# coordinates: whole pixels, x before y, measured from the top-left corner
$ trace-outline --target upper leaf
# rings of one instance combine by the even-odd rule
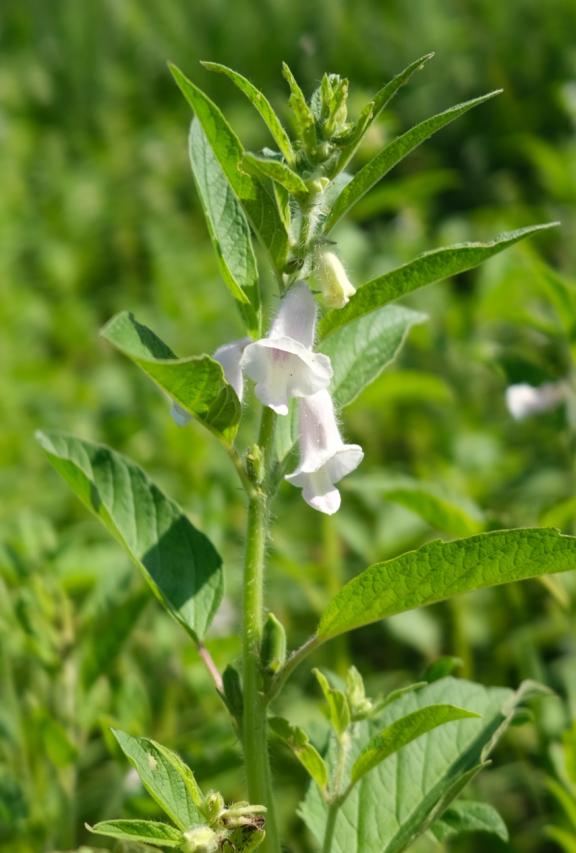
[[[233,388],[226,382],[221,364],[208,355],[178,359],[167,345],[150,329],[137,321],[130,312],[122,312],[110,320],[101,332],[102,336],[133,361],[183,408],[228,444],[233,440],[239,423],[241,411],[240,403]]]
[[[360,288],[343,309],[328,311],[319,324],[319,333],[321,337],[359,317],[363,316],[425,285],[457,274],[473,268],[517,242],[528,236],[555,226],[559,223],[546,223],[520,229],[502,234],[491,241],[483,243],[465,243],[437,249],[422,254],[413,260],[372,280]]]
[[[206,94],[194,84],[175,65],[169,65],[170,69],[178,86],[191,106],[203,129],[209,143],[232,189],[240,201],[254,229],[269,252],[276,266],[282,268],[285,262],[288,246],[288,234],[275,203],[258,180],[238,169],[244,150],[241,143],[220,110]]]
[[[154,592],[172,614],[196,640],[201,639],[212,621],[223,594],[223,576],[220,557],[207,537],[195,528],[176,504],[164,495],[139,467],[126,458],[108,448],[55,432],[38,434],[38,439],[56,470],[61,474],[84,504],[97,515],[110,532],[126,549],[133,560],[144,572]]]
[[[395,614],[437,602],[463,592],[529,578],[544,574],[576,570],[576,537],[562,535],[551,529],[528,529],[496,531],[450,542],[436,541],[385,562],[375,564],[348,582],[327,607],[319,624],[318,637],[323,640]]]
[[[353,764],[351,774],[351,780],[354,784],[363,776],[391,755],[411,742],[436,727],[457,720],[468,718],[477,718],[479,714],[448,704],[436,704],[424,707],[412,712],[390,724],[372,737]]]
[[[502,91],[498,90],[454,106],[421,122],[394,140],[362,168],[344,188],[336,200],[327,217],[324,228],[325,233],[330,231],[342,216],[357,202],[387,173],[413,150],[436,132],[462,115],[470,109],[483,103]]]
[[[180,848],[183,840],[182,832],[169,825],[160,822],[137,819],[117,819],[102,821],[87,828],[93,833],[118,839],[125,842],[133,842],[166,848]]]
[[[247,173],[258,176],[259,175],[270,179],[279,184],[290,193],[296,195],[306,195],[308,192],[308,187],[299,175],[288,166],[279,160],[258,156],[248,151],[243,157],[240,164],[242,169]]]
[[[245,215],[215,155],[198,119],[194,118],[191,124],[189,138],[189,153],[192,173],[223,277],[237,303],[249,332],[256,336],[261,332],[261,310],[258,271],[248,223]]]
[[[125,732],[112,729],[113,733],[122,750],[136,770],[145,788],[163,810],[180,829],[185,831],[194,824],[203,823],[201,808],[203,801],[202,793],[192,772],[176,753],[150,739],[142,737],[134,737]]]
[[[355,399],[365,387],[375,380],[385,368],[394,360],[411,328],[427,319],[426,315],[400,306],[388,306],[368,316],[362,317],[331,334],[321,343],[320,350],[331,358],[333,373],[331,392],[337,408],[345,407]]]
[[[268,128],[276,144],[288,163],[292,164],[294,157],[294,152],[288,135],[272,106],[264,94],[246,78],[238,72],[219,63],[204,61],[200,63],[208,70],[223,74],[229,78],[246,96],[261,116]]]
[[[342,149],[337,165],[336,172],[342,171],[354,154],[360,142],[372,123],[378,117],[402,86],[409,81],[413,73],[424,68],[425,64],[433,57],[435,53],[429,53],[413,62],[380,89],[363,110],[359,118],[350,132],[350,135]]]

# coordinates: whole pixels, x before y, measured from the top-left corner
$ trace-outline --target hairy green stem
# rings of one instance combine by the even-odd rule
[[[249,798],[252,803],[265,805],[267,809],[266,826],[266,838],[262,846],[263,853],[279,853],[280,846],[273,799],[267,737],[267,706],[263,690],[260,654],[264,613],[264,581],[265,557],[269,504],[266,481],[272,449],[275,414],[269,409],[264,409],[258,442],[262,455],[262,466],[258,486],[249,496],[246,548],[245,554],[244,583],[243,665],[244,677],[243,743]]]
[[[344,732],[339,738],[338,743],[338,759],[334,775],[332,795],[329,806],[322,848],[322,853],[330,853],[332,845],[338,812],[349,792],[349,787],[342,795],[341,792],[346,766],[350,744],[350,737],[348,732]]]

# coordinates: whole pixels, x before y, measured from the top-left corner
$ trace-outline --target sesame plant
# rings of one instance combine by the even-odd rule
[[[364,464],[362,447],[346,441],[339,422],[341,413],[395,357],[411,327],[425,319],[421,313],[391,303],[421,287],[470,269],[548,225],[537,225],[499,235],[490,241],[438,247],[355,288],[339,257],[334,227],[361,198],[413,149],[454,120],[498,94],[494,92],[452,107],[401,133],[355,173],[347,171],[363,138],[401,87],[429,61],[430,54],[411,64],[380,90],[354,120],[347,117],[348,80],[327,73],[308,100],[285,64],[293,136],[289,135],[267,98],[239,73],[217,63],[203,63],[206,69],[224,75],[247,97],[267,127],[273,147],[247,152],[217,105],[176,67],[171,72],[194,113],[188,141],[192,173],[224,280],[245,326],[244,338],[216,344],[214,354],[179,355],[130,313],[117,314],[102,331],[104,339],[135,363],[169,399],[174,420],[183,428],[195,429],[194,420],[214,436],[215,452],[225,452],[246,496],[242,616],[242,658],[219,671],[204,642],[224,595],[224,561],[206,535],[131,461],[108,448],[61,433],[40,433],[39,440],[54,467],[131,556],[165,610],[184,628],[207,669],[243,750],[246,800],[227,804],[218,791],[203,791],[192,770],[165,745],[115,729],[119,745],[166,816],[166,821],[113,818],[90,827],[94,833],[125,842],[198,853],[293,849],[275,811],[276,780],[269,763],[269,739],[283,743],[310,776],[299,813],[322,853],[398,853],[426,832],[440,840],[478,828],[506,838],[506,828],[493,806],[459,796],[466,785],[486,766],[492,749],[527,697],[542,688],[527,682],[517,689],[488,687],[452,677],[449,662],[442,662],[422,680],[383,696],[367,696],[361,673],[353,666],[345,679],[314,669],[326,717],[325,731],[319,739],[278,713],[275,704],[292,673],[331,639],[387,617],[471,590],[576,568],[576,539],[548,529],[493,530],[453,541],[437,541],[365,569],[348,581],[328,604],[312,637],[293,650],[280,621],[265,605],[267,553],[283,514],[270,510],[280,490],[297,488],[311,513],[335,514],[341,506],[338,482]],[[247,438],[238,426],[252,424],[254,407],[260,420],[257,434]]]

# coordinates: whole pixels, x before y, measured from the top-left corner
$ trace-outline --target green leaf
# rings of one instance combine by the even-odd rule
[[[573,570],[576,566],[576,537],[565,536],[551,529],[526,528],[491,532],[450,542],[436,541],[387,561],[373,565],[348,582],[327,607],[320,622],[317,635],[323,641],[342,633],[401,612],[428,605],[468,591],[549,574]]]
[[[339,172],[343,170],[354,154],[360,142],[371,125],[379,116],[402,86],[409,81],[413,73],[424,68],[425,64],[433,57],[435,53],[429,53],[413,62],[380,89],[363,110],[358,120],[355,124],[346,143],[341,152],[336,171]]]
[[[516,693],[504,688],[487,688],[467,681],[445,678],[403,697],[386,707],[379,720],[357,723],[348,762],[350,768],[374,735],[410,714],[431,705],[447,703],[466,708],[480,715],[478,719],[465,719],[435,728],[391,755],[358,782],[339,811],[331,853],[365,853],[372,850],[384,853],[402,853],[436,821],[466,785],[486,763],[491,752],[508,725],[524,695],[523,688]],[[324,836],[328,807],[317,788],[312,785],[300,810],[301,816],[321,845]],[[338,756],[337,743],[333,737],[326,758],[330,771],[334,771]]]
[[[454,106],[438,114],[423,121],[395,139],[355,174],[353,178],[344,188],[336,200],[326,219],[324,229],[325,233],[329,232],[340,219],[355,204],[383,177],[397,164],[419,145],[445,126],[458,118],[472,108],[479,105],[501,93],[501,89]]]
[[[258,112],[268,128],[276,144],[286,160],[290,165],[294,160],[294,153],[290,139],[280,120],[265,95],[244,76],[222,64],[208,61],[201,61],[202,66],[208,70],[223,74],[229,78],[245,95]]]
[[[138,773],[142,783],[148,792],[179,829],[185,831],[193,825],[204,822],[202,812],[203,796],[192,772],[174,752],[150,739],[142,737],[134,737],[122,731],[111,729],[122,750]]]
[[[198,119],[194,118],[191,124],[189,138],[189,154],[192,172],[211,238],[218,260],[223,278],[237,302],[248,331],[257,337],[261,330],[261,312],[258,270],[247,219],[215,155]]]
[[[324,337],[334,330],[391,302],[425,285],[460,273],[473,268],[517,242],[528,236],[555,226],[559,223],[548,223],[528,227],[505,233],[488,242],[482,243],[465,243],[437,249],[424,253],[408,263],[372,280],[360,288],[344,308],[327,312],[319,325],[319,335]]]
[[[170,63],[169,68],[177,84],[193,110],[228,181],[243,207],[254,229],[269,252],[276,266],[282,268],[285,262],[288,246],[288,235],[276,206],[259,181],[239,170],[239,162],[245,152],[238,138],[220,110],[206,94],[194,84],[175,66]]]
[[[161,388],[184,409],[196,418],[219,438],[228,444],[232,442],[237,430],[241,412],[240,403],[232,387],[226,382],[222,366],[210,356],[202,355],[179,359],[155,333],[144,325],[139,323],[130,312],[122,312],[110,320],[100,333],[103,337],[136,364]]]
[[[441,725],[465,718],[477,718],[479,714],[448,704],[437,704],[424,707],[410,713],[392,723],[371,738],[354,763],[351,772],[351,782],[356,783],[363,776],[391,755],[424,734]]]
[[[491,804],[469,800],[461,800],[453,803],[431,827],[432,832],[439,842],[465,833],[480,832],[488,833],[499,837],[502,841],[507,842],[509,837],[506,825],[497,810]]]
[[[168,610],[196,640],[201,639],[212,621],[223,595],[223,577],[220,557],[207,537],[193,526],[178,505],[166,497],[141,469],[128,459],[105,447],[56,432],[41,432],[37,437],[55,469],[60,473],[83,503],[98,517],[113,536],[123,545],[134,562],[142,569],[154,592]]]
[[[283,187],[290,193],[297,195],[307,195],[309,191],[307,186],[300,176],[281,161],[258,156],[248,151],[239,163],[242,170],[249,174],[269,178]]]
[[[119,819],[102,821],[93,826],[86,825],[90,832],[118,839],[127,842],[131,841],[166,848],[179,848],[183,840],[182,832],[169,825],[160,822],[135,819]]]
[[[288,746],[315,782],[321,789],[325,789],[328,783],[328,772],[325,762],[310,741],[308,736],[302,728],[293,725],[283,718],[279,717],[271,717],[268,722],[272,732]]]
[[[342,735],[350,724],[351,720],[350,709],[346,695],[341,691],[332,687],[324,674],[319,669],[314,669],[313,672],[321,688],[326,702],[328,706],[328,714],[331,725],[338,735]]]
[[[316,121],[313,113],[307,102],[305,97],[292,72],[287,64],[283,61],[282,68],[282,73],[290,88],[291,92],[289,99],[289,104],[293,113],[296,132],[298,136],[306,147],[311,147],[315,146],[317,142],[316,127]]]
[[[470,535],[481,532],[484,526],[484,522],[481,511],[471,502],[456,495],[449,494],[435,484],[422,482],[412,478],[381,473],[363,475],[356,475],[346,484],[346,488],[361,495],[375,495],[403,506],[416,514],[437,530],[458,537]]]
[[[331,358],[333,370],[331,392],[337,408],[343,408],[353,401],[397,356],[411,328],[427,319],[426,315],[401,306],[388,306],[366,317],[362,317],[333,333],[323,341],[320,350]]]

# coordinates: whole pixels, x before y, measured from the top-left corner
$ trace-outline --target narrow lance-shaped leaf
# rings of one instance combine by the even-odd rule
[[[134,737],[122,731],[113,729],[112,731],[122,750],[138,773],[142,783],[148,792],[179,829],[184,830],[195,824],[204,823],[201,811],[203,796],[192,772],[176,753],[150,739],[142,737]]]
[[[485,95],[454,106],[421,122],[394,140],[356,173],[353,178],[343,189],[328,214],[324,228],[325,233],[330,231],[339,220],[356,203],[384,176],[413,150],[435,133],[471,109],[500,94],[502,90],[497,90]]]
[[[479,714],[448,704],[437,704],[423,707],[393,722],[371,738],[354,763],[351,772],[351,782],[355,783],[363,776],[391,755],[422,735],[441,725],[457,720],[468,718],[478,718]]]
[[[269,721],[270,730],[291,749],[298,760],[321,789],[325,789],[328,783],[328,772],[325,762],[310,741],[305,731],[299,727],[291,724],[282,717],[271,717]]]
[[[315,669],[314,674],[322,691],[328,707],[328,714],[330,722],[332,726],[338,735],[342,735],[350,724],[351,720],[350,707],[346,695],[341,691],[332,687],[324,674],[320,670]]]
[[[252,225],[278,267],[283,267],[288,249],[288,235],[276,206],[259,181],[239,170],[238,165],[245,152],[240,141],[215,103],[175,66],[169,65],[171,72],[177,84],[192,108],[202,127],[217,159],[234,192],[243,206]]]
[[[249,227],[246,217],[215,155],[198,119],[194,118],[191,124],[189,138],[189,153],[192,173],[223,277],[232,294],[237,301],[239,309],[249,332],[257,336],[261,330],[259,278]]]
[[[317,141],[316,130],[316,123],[314,115],[301,89],[288,65],[284,62],[282,65],[282,73],[290,88],[291,92],[289,103],[292,110],[297,134],[305,145],[311,147],[315,145]]]
[[[183,840],[182,832],[169,825],[160,822],[135,819],[119,819],[102,821],[93,826],[86,825],[91,833],[118,839],[125,842],[133,842],[166,848],[180,848]]]
[[[101,332],[102,336],[137,365],[176,402],[226,443],[231,443],[236,433],[241,413],[240,403],[234,390],[225,380],[223,369],[219,362],[207,355],[178,359],[171,350],[152,330],[140,323],[129,312],[122,312],[110,320]]]
[[[337,166],[336,172],[342,171],[353,156],[360,142],[370,126],[379,116],[402,86],[406,84],[415,72],[423,69],[426,63],[433,57],[435,53],[429,53],[413,62],[380,89],[363,110],[358,120],[351,131],[349,140],[342,150]]]
[[[240,166],[242,170],[249,174],[268,178],[279,184],[291,193],[295,195],[304,195],[308,194],[308,188],[300,176],[286,165],[279,160],[269,159],[255,155],[248,151],[242,158],[240,162]]]
[[[482,243],[464,243],[441,248],[424,253],[413,260],[374,279],[360,287],[344,308],[330,311],[322,319],[319,326],[319,335],[324,337],[334,330],[391,302],[421,287],[463,272],[475,267],[524,238],[556,226],[559,223],[553,222],[526,227],[502,234],[491,241]]]
[[[195,528],[178,506],[164,495],[139,467],[126,458],[108,448],[56,432],[38,433],[38,439],[55,469],[60,473],[83,503],[98,517],[109,531],[126,549],[132,559],[144,573],[154,592],[170,612],[197,641],[203,637],[213,618],[223,596],[223,577],[220,557],[207,537]]]
[[[238,72],[224,65],[214,62],[204,61],[200,63],[208,70],[223,74],[229,78],[245,95],[258,112],[268,128],[278,148],[290,165],[294,160],[294,153],[290,139],[280,120],[265,95],[250,81]]]
[[[557,573],[576,569],[576,537],[562,535],[551,529],[523,529],[496,531],[450,542],[436,541],[385,562],[374,564],[347,583],[327,607],[319,624],[318,637],[323,640],[401,612],[434,603],[464,592],[530,578],[545,574]]]

